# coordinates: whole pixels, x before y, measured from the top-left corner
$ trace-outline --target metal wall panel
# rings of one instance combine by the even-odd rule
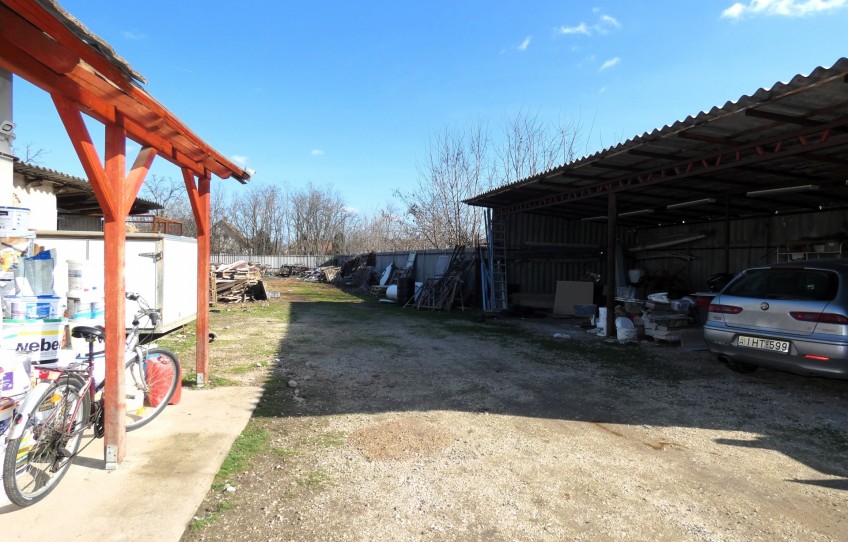
[[[587,280],[587,272],[600,273],[605,272],[606,223],[584,222],[557,217],[524,213],[505,216],[505,221],[508,265],[507,274],[510,293],[554,294],[557,280]]]
[[[624,270],[638,268],[661,277],[674,277],[693,290],[706,290],[708,277],[718,272],[737,272],[749,267],[777,262],[778,247],[797,239],[844,235],[848,239],[848,224],[848,209],[800,214],[780,215],[764,218],[733,220],[727,223],[721,219],[709,223],[691,225],[683,224],[646,229],[618,228],[618,239],[622,255],[620,263]],[[509,260],[508,277],[511,292],[553,294],[558,280],[585,280],[587,272],[606,274],[606,258],[603,254],[578,258],[565,247],[557,255],[555,245],[596,245],[605,253],[607,242],[606,223],[569,220],[553,216],[526,214],[506,215],[507,256]],[[676,237],[690,236],[704,233],[704,238],[677,245],[640,252],[630,251],[632,247],[657,243]],[[547,244],[553,250],[528,250]]]
[[[680,275],[695,290],[707,289],[707,280],[712,274],[722,272],[737,272],[753,266],[766,265],[778,261],[778,248],[784,250],[787,242],[808,238],[817,238],[831,236],[843,236],[844,227],[848,224],[848,210],[838,210],[803,214],[780,215],[764,218],[733,220],[726,224],[723,220],[703,224],[662,227],[631,232],[621,231],[620,238],[624,247],[655,243],[674,236],[682,236],[704,233],[705,238],[674,246],[636,254],[626,251],[631,257],[627,259],[626,265],[640,268],[652,273],[666,273]],[[692,261],[686,261],[681,258],[665,258],[657,257],[665,251],[692,257]]]
[[[326,265],[335,265],[335,257],[301,256],[262,255],[248,254],[212,254],[210,258],[211,262],[219,264],[231,264],[240,261],[245,261],[267,266],[273,269],[277,269],[284,265],[300,265],[311,268]]]
[[[453,253],[453,249],[446,249],[444,250],[434,250],[414,251],[416,255],[413,274],[415,282],[422,282],[427,278],[435,277],[437,265],[440,257],[446,257],[449,259]],[[391,262],[397,269],[405,269],[410,251],[399,251],[395,252],[376,253],[376,267],[381,270],[385,269]],[[466,284],[476,284],[476,277],[479,271],[476,265],[471,268],[466,278]],[[466,253],[467,257],[474,258],[474,249],[467,248]],[[468,287],[466,287],[466,293],[468,293]]]

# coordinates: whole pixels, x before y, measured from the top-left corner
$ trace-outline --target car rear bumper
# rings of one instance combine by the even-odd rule
[[[711,352],[730,359],[772,369],[791,372],[796,374],[848,379],[848,343],[832,342],[787,336],[769,336],[764,338],[790,341],[790,353],[783,353],[736,346],[736,335],[756,336],[759,334],[715,327],[704,325],[704,338]],[[805,355],[822,356],[830,359],[824,360],[809,359]]]

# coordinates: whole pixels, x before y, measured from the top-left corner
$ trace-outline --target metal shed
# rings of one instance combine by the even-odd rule
[[[570,244],[597,244],[604,255],[606,269],[615,270],[617,239],[625,245],[653,246],[674,235],[684,239],[706,231],[698,260],[707,263],[715,270],[731,271],[776,256],[781,243],[795,237],[847,238],[843,226],[848,198],[848,59],[842,58],[830,67],[818,67],[808,75],[801,75],[692,116],[552,170],[489,191],[467,200],[468,204],[492,209],[494,221],[506,224],[507,254],[525,253],[533,246],[564,247],[559,254],[567,254]],[[571,266],[559,270],[571,280],[588,267],[579,258],[558,258]],[[607,305],[613,305],[616,273],[606,273]],[[511,273],[520,272],[518,258],[508,256]],[[688,268],[694,282],[703,283],[706,265],[695,275]],[[541,230],[541,238],[529,236]],[[559,236],[543,237],[555,231]]]

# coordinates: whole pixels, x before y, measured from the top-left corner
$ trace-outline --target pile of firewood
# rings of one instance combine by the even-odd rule
[[[243,261],[239,261],[231,264],[212,264],[210,281],[211,289],[211,303],[218,303],[241,302],[249,299],[264,299],[264,288],[261,281],[262,273],[260,266]],[[262,291],[257,295],[258,290]]]

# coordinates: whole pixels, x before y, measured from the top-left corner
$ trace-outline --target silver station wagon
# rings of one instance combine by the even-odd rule
[[[799,374],[848,379],[848,259],[837,260],[817,260],[779,264],[749,269],[738,275],[722,289],[709,306],[708,318],[704,326],[704,337],[711,351],[732,370],[749,374],[760,366]]]

